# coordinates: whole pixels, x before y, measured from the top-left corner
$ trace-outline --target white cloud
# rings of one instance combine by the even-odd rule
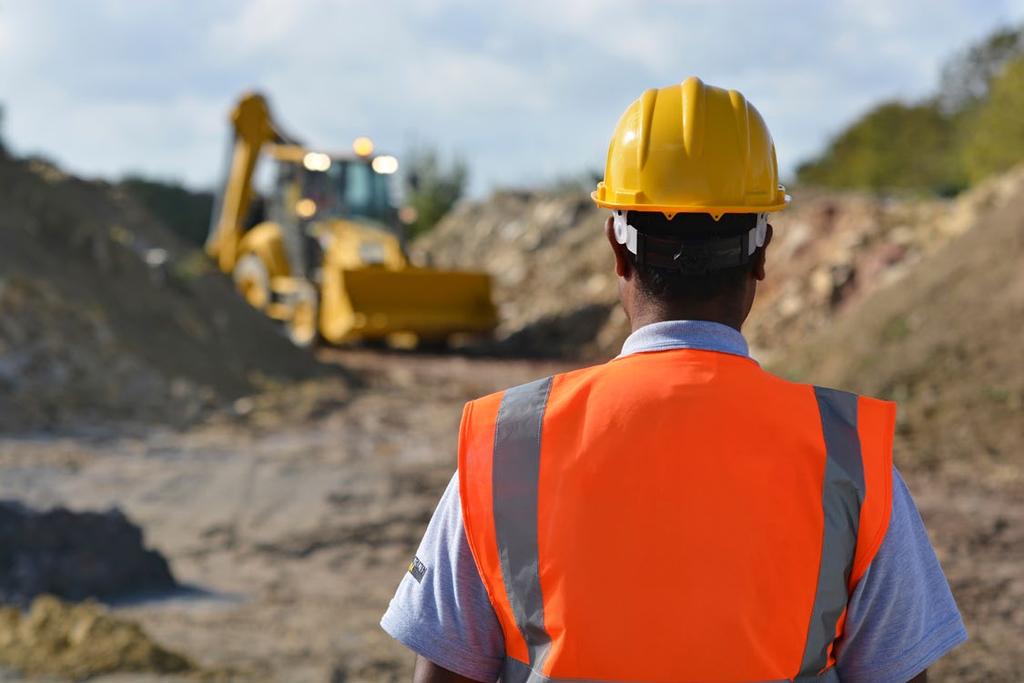
[[[971,0],[890,0],[679,2],[581,0],[478,3],[461,0],[402,2],[227,0],[185,3],[114,0],[84,4],[39,0],[29,3],[0,1],[0,101],[7,107],[6,136],[17,150],[42,152],[83,173],[114,175],[133,169],[207,185],[219,174],[226,137],[225,116],[233,98],[243,89],[257,87],[268,91],[277,114],[288,128],[316,145],[344,148],[355,135],[372,134],[383,148],[400,152],[413,141],[431,141],[468,158],[478,193],[496,184],[525,184],[601,165],[607,138],[620,112],[646,87],[664,85],[695,73],[711,82],[741,89],[758,106],[774,131],[781,161],[787,170],[816,150],[847,121],[881,98],[920,97],[935,87],[939,64],[954,51],[998,25],[1024,17],[1024,0],[978,3]]]

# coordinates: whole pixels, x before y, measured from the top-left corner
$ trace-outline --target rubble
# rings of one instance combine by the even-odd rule
[[[91,598],[110,598],[172,589],[178,586],[164,557],[156,551],[145,548],[141,529],[116,509],[103,512],[73,512],[61,507],[39,512],[15,501],[0,501],[0,603],[26,606],[39,595],[48,594],[75,601]]]
[[[610,253],[601,232],[607,213],[594,207],[589,197],[578,193],[498,192],[486,200],[462,203],[433,231],[412,244],[413,257],[447,267],[484,267],[494,276],[501,321],[498,333],[502,348],[511,352],[603,359],[615,355],[629,327],[617,306],[617,295]],[[768,262],[769,273],[744,331],[761,360],[771,361],[779,351],[825,327],[835,316],[871,293],[900,279],[918,262],[973,226],[981,214],[1003,205],[1024,190],[1023,168],[985,182],[953,200],[894,197],[797,189],[791,209],[771,216],[775,231]]]
[[[72,425],[87,429],[104,420],[137,420],[176,425],[189,424],[211,407],[250,394],[272,381],[316,376],[322,370],[309,355],[293,347],[269,321],[245,304],[201,252],[191,249],[110,185],[77,179],[42,161],[0,157],[0,432],[26,432]]]
[[[121,672],[181,673],[192,671],[196,668],[186,657],[157,645],[136,623],[116,617],[95,603],[67,604],[51,596],[41,596],[34,601],[26,614],[14,607],[0,607],[0,665],[17,669],[29,676],[58,676],[66,679],[81,680],[103,674]]]

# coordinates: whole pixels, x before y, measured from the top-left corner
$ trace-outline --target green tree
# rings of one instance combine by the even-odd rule
[[[196,245],[203,245],[207,235],[213,204],[213,194],[208,192],[194,192],[177,183],[169,183],[136,176],[127,176],[119,184],[120,189],[148,210],[151,215],[186,241]]]
[[[970,110],[986,99],[993,82],[1011,61],[1024,57],[1024,25],[1016,27],[1006,27],[997,30],[979,42],[958,53],[945,64],[941,73],[939,100],[945,112],[953,114]]]
[[[413,219],[409,224],[410,237],[414,237],[432,229],[463,195],[468,179],[468,167],[462,159],[456,157],[448,164],[442,163],[439,152],[431,147],[420,147],[407,154],[404,160],[406,184],[405,204],[413,209]]]
[[[945,194],[957,191],[964,186],[964,175],[956,148],[957,128],[955,118],[944,113],[934,100],[912,105],[894,101],[877,106],[852,124],[835,138],[820,157],[802,164],[797,171],[799,181],[822,186],[879,190],[919,191]]]
[[[1024,58],[1020,58],[1005,67],[1003,71],[992,83],[988,97],[971,117],[965,138],[963,154],[970,179],[976,181],[995,173],[1006,170],[1016,164],[1024,162]]]

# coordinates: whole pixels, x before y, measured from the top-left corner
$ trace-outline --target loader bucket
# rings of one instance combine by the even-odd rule
[[[412,334],[421,340],[443,340],[452,335],[466,333],[475,334],[492,332],[497,323],[496,310],[492,302],[490,277],[486,273],[435,270],[427,268],[408,267],[401,270],[368,267],[356,269],[325,269],[322,292],[321,325],[323,336],[330,342],[337,343],[359,339],[378,339],[397,334]]]

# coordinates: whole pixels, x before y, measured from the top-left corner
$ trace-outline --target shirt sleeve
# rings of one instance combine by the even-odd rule
[[[837,645],[837,668],[843,683],[905,683],[967,639],[966,630],[919,513],[904,481],[894,467],[893,482],[893,507],[889,527],[880,549],[851,597],[844,633]]]
[[[505,652],[503,633],[470,550],[464,527],[456,472],[439,502],[411,565],[380,623],[386,632],[407,647],[438,665],[472,679],[485,682],[496,681],[504,662]]]

